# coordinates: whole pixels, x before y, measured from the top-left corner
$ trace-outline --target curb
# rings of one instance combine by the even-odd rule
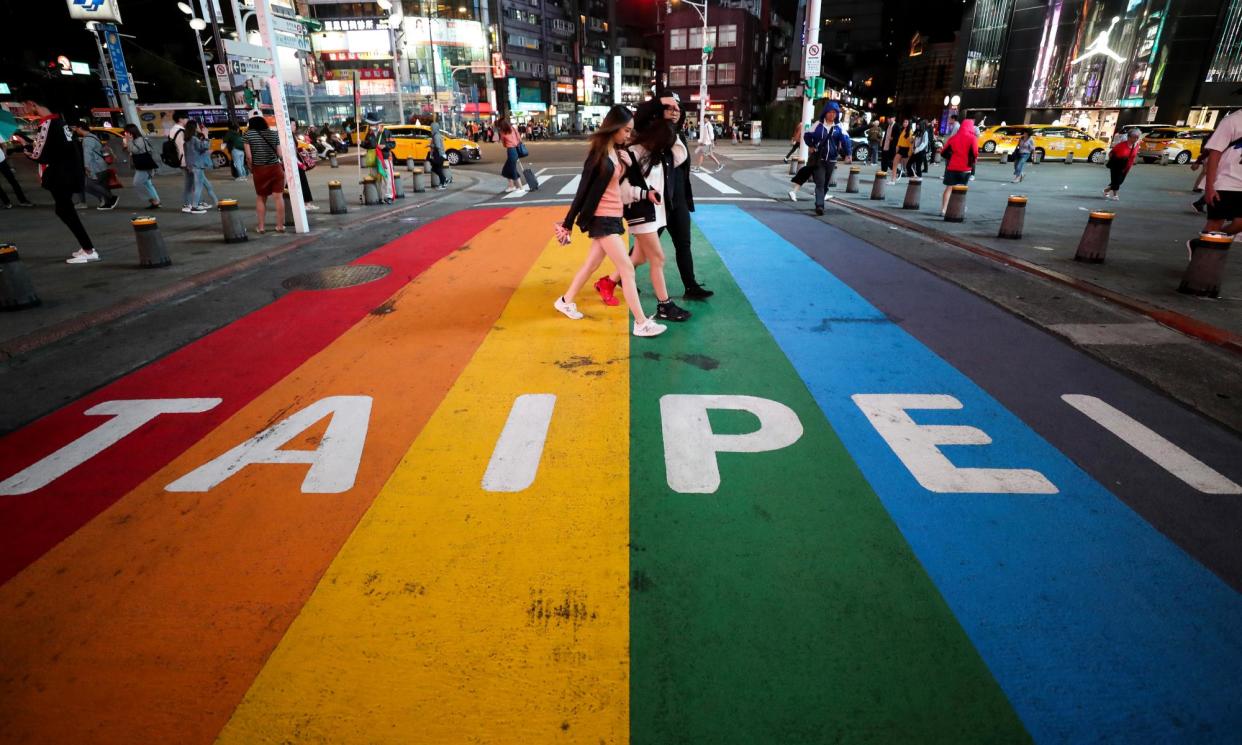
[[[1047,280],[1055,282],[1145,316],[1158,323],[1191,337],[1216,345],[1236,354],[1242,354],[1242,336],[1171,310],[1139,300],[1100,286],[963,239],[917,223],[842,199],[831,199],[828,204],[840,206],[871,218],[910,230],[924,236]]]
[[[436,201],[428,199],[338,225],[322,232],[309,234],[244,258],[233,263],[190,276],[147,294],[121,301],[98,311],[77,316],[0,344],[0,361],[6,361],[41,348],[72,335],[135,313],[145,308],[222,280],[284,255],[326,237],[336,230],[349,229],[403,213]]]

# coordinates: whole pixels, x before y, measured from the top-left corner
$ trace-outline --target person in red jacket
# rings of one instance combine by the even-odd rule
[[[1107,164],[1111,177],[1110,184],[1103,190],[1104,198],[1119,201],[1118,191],[1135,161],[1139,151],[1139,142],[1141,138],[1141,132],[1137,129],[1130,129],[1127,134],[1126,138],[1115,144],[1110,152]]]
[[[969,184],[973,167],[978,156],[978,138],[974,120],[969,118],[964,120],[956,133],[946,141],[941,154],[946,165],[943,180],[945,188],[942,195],[940,215],[945,215],[953,186]]]

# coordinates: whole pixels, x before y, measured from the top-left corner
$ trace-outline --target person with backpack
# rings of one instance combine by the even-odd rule
[[[34,141],[25,146],[29,157],[41,165],[41,186],[52,194],[55,206],[55,214],[70,229],[80,246],[65,263],[71,264],[83,264],[101,259],[81,221],[73,202],[74,195],[81,191],[83,179],[83,167],[80,150],[74,141],[73,132],[64,119],[44,107],[33,103],[29,105],[40,118],[40,125]]]
[[[167,166],[181,170],[183,175],[182,197],[183,197],[182,211],[189,213],[194,205],[191,202],[195,185],[194,174],[187,164],[185,153],[185,128],[189,119],[187,111],[178,110],[173,113],[174,123],[169,131],[168,137],[162,146],[161,153],[161,159]]]
[[[153,181],[153,174],[158,168],[150,142],[141,132],[136,125],[131,123],[124,125],[126,148],[130,154],[134,174],[133,187],[147,197],[149,209],[160,209],[160,198]]]
[[[395,197],[395,185],[392,178],[393,168],[392,152],[395,148],[395,142],[391,134],[383,125],[376,113],[368,111],[363,120],[369,127],[362,147],[367,151],[366,162],[373,169],[381,201],[385,204],[391,204]]]
[[[831,100],[824,105],[816,125],[804,135],[804,140],[811,150],[809,157],[815,188],[815,211],[817,215],[823,215],[826,195],[838,159],[843,158],[848,164],[852,159],[850,140],[837,122],[841,112],[839,102]]]
[[[945,164],[943,183],[945,187],[942,195],[940,215],[945,215],[953,187],[957,185],[968,185],[971,177],[971,172],[978,157],[977,134],[973,119],[967,118],[962,123],[957,133],[948,139],[942,153]]]
[[[275,230],[279,233],[285,232],[285,218],[284,201],[282,196],[286,181],[279,138],[270,128],[265,118],[256,109],[248,122],[248,130],[244,137],[245,154],[252,176],[252,183],[256,193],[257,233],[261,235],[265,232],[267,197],[275,194],[276,223]]]
[[[75,133],[81,138],[85,176],[85,193],[99,199],[100,203],[97,209],[103,211],[114,209],[120,198],[113,194],[108,186],[108,176],[110,152],[106,150],[102,142],[97,135],[90,131],[88,124],[80,120],[74,124]]]

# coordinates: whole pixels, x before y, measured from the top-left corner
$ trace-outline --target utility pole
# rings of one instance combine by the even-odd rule
[[[295,231],[299,233],[309,233],[309,225],[297,170],[297,152],[290,125],[290,118],[281,74],[270,0],[256,0],[255,5],[259,29],[262,38],[263,46],[267,48],[272,66],[272,74],[266,82],[274,111],[287,187],[293,212]]]
[[[492,69],[492,53],[489,12],[490,0],[483,0],[477,4],[480,11],[480,18],[485,40],[484,49],[485,60],[487,67],[485,74],[485,86],[489,106],[494,117],[497,111],[495,90]],[[482,118],[479,114],[476,107],[476,116],[481,122]],[[555,102],[555,92],[551,99]]]
[[[215,2],[209,1],[205,3],[209,13],[217,62],[225,65],[227,70],[228,63],[227,53],[222,42],[220,31],[219,19],[217,15]],[[235,117],[234,97],[230,86],[230,91],[222,91],[224,96],[227,118],[230,123],[234,121]],[[231,83],[231,74],[229,78]]]
[[[819,43],[819,38],[821,19],[821,0],[808,0],[806,15],[805,41],[803,48],[803,71],[805,79],[806,65],[806,45]],[[810,97],[804,86],[802,112],[801,114],[798,157],[801,162],[807,162],[808,154],[808,148],[800,133],[805,130],[814,117],[814,99]]]

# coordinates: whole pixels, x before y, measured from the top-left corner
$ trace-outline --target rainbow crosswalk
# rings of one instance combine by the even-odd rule
[[[0,440],[0,722],[12,742],[810,743],[815,742],[1233,742],[1242,725],[1242,597],[1183,535],[1164,529],[1120,484],[1109,487],[1007,407],[1005,396],[975,381],[786,237],[795,227],[735,206],[709,205],[695,213],[696,261],[718,295],[659,339],[632,339],[624,312],[579,297],[586,319],[573,324],[550,307],[584,256],[585,236],[562,248],[548,234],[562,207],[460,211],[358,259],[393,269],[384,279],[350,288],[292,294]],[[1221,474],[1217,510],[1238,512]]]

